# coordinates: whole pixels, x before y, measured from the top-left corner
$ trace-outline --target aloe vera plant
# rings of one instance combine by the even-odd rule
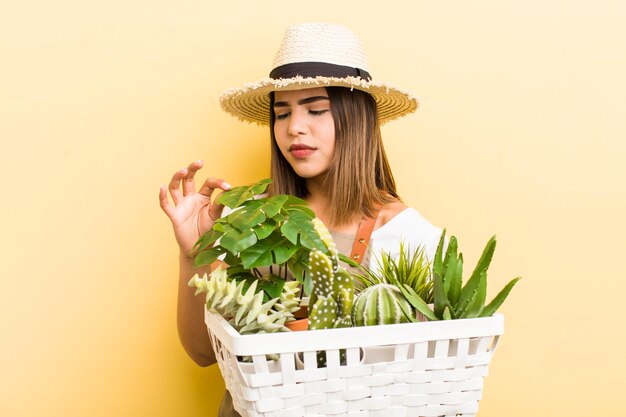
[[[420,312],[431,320],[439,320],[484,317],[492,316],[505,300],[513,287],[522,277],[514,278],[503,288],[489,304],[485,305],[487,289],[487,271],[490,265],[496,246],[496,240],[495,235],[489,240],[475,268],[467,282],[463,285],[462,281],[463,267],[463,256],[458,251],[458,243],[455,236],[451,236],[444,257],[443,252],[446,231],[443,230],[433,262],[433,289],[434,309],[430,308],[424,300],[408,286],[403,286],[402,290],[408,301]]]

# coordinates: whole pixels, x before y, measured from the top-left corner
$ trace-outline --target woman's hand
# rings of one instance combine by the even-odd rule
[[[193,257],[193,248],[200,236],[209,230],[214,225],[214,220],[219,218],[224,206],[211,201],[211,197],[215,189],[228,190],[232,187],[222,179],[208,178],[197,192],[194,177],[197,171],[203,167],[203,161],[197,161],[192,163],[186,168],[180,170],[174,174],[169,184],[168,189],[174,204],[169,201],[166,187],[162,185],[159,192],[160,206],[172,222],[174,233],[182,254],[188,257]]]

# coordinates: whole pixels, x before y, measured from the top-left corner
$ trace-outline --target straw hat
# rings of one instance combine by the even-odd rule
[[[320,87],[337,86],[360,90],[370,93],[377,101],[379,118],[381,123],[403,116],[416,110],[419,105],[419,100],[408,93],[382,82],[373,81],[369,73],[364,51],[359,39],[348,29],[339,25],[323,23],[306,23],[288,27],[273,64],[273,68],[269,76],[255,83],[249,83],[240,88],[229,89],[220,98],[220,103],[223,110],[245,121],[269,125],[270,117],[270,104],[269,93],[273,91],[302,89]]]

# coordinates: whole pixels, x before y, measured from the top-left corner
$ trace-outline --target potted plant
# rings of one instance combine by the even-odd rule
[[[194,276],[188,284],[197,289],[196,293],[207,293],[207,309],[214,309],[224,316],[240,332],[269,332],[285,330],[284,324],[294,320],[293,313],[300,309],[300,299],[311,292],[312,282],[308,269],[309,254],[312,250],[327,251],[311,221],[316,217],[305,201],[296,197],[284,195],[267,196],[263,195],[272,180],[265,179],[255,184],[234,188],[220,195],[217,201],[233,211],[217,220],[212,229],[200,237],[195,246],[195,266],[211,265],[217,260],[221,260],[228,266],[212,271],[210,278]]]
[[[444,230],[441,236],[435,255],[433,263],[433,295],[434,309],[429,307],[426,300],[412,288],[407,285],[402,285],[401,290],[412,306],[430,320],[444,320],[483,317],[489,317],[493,315],[505,300],[513,287],[522,277],[513,278],[496,296],[489,304],[485,305],[487,286],[487,271],[490,265],[496,246],[496,237],[494,236],[489,240],[473,272],[465,285],[462,284],[463,262],[462,253],[458,253],[458,243],[455,236],[451,236],[444,257],[443,252],[446,231]]]
[[[409,288],[427,303],[432,302],[432,291],[431,266],[425,254],[423,247],[418,247],[413,251],[401,241],[399,247],[399,255],[395,258],[388,252],[382,252],[374,268],[365,268],[361,265],[351,262],[352,265],[357,266],[360,273],[356,273],[354,277],[358,283],[359,292],[352,313],[352,321],[355,326],[366,326],[410,322],[415,321],[415,311],[404,295],[402,290],[405,286]]]
[[[226,233],[246,233],[234,224],[236,232],[226,227],[233,219],[225,220],[235,212],[220,220],[216,236],[210,236],[198,244],[199,252],[213,251],[204,259],[215,259],[222,255],[226,262],[238,263],[232,278],[226,269],[215,269],[216,280],[194,279],[196,288],[217,286],[212,290],[221,301],[209,300],[208,307],[218,311],[224,306],[223,314],[207,314],[207,325],[211,331],[211,338],[226,385],[241,409],[264,415],[285,410],[276,392],[319,390],[320,384],[349,384],[354,375],[378,386],[381,379],[377,373],[381,368],[391,375],[384,377],[389,386],[377,391],[389,401],[396,400],[398,395],[406,395],[407,404],[414,400],[413,392],[419,392],[421,404],[403,406],[407,414],[418,414],[423,411],[455,414],[477,409],[482,390],[484,376],[503,330],[503,318],[499,315],[477,318],[493,312],[500,306],[518,279],[512,281],[485,307],[486,274],[495,246],[495,238],[490,242],[469,281],[462,286],[462,255],[458,253],[456,238],[451,238],[444,257],[445,230],[431,267],[419,250],[412,252],[403,246],[398,260],[389,256],[383,261],[382,278],[372,279],[372,284],[358,295],[359,286],[352,288],[352,279],[338,263],[340,258],[325,227],[310,214],[306,222],[310,227],[293,241],[284,237],[292,245],[301,245],[293,252],[306,251],[306,259],[298,259],[301,275],[294,274],[296,281],[285,281],[284,275],[249,271],[253,263],[244,263],[242,253],[251,247],[239,248],[239,253],[223,245]],[[311,298],[310,320],[312,332],[302,333],[258,334],[266,331],[256,327],[257,334],[242,335],[234,331],[224,316],[233,297],[251,303],[251,309],[232,304],[230,310],[251,323],[260,318],[266,323],[268,317],[276,317],[273,307],[282,304],[279,296],[270,297],[262,287],[265,276],[286,288],[295,285],[298,291],[309,282]],[[428,315],[430,320],[423,323],[401,323],[384,326],[353,326],[353,318],[367,319],[372,310],[366,301],[363,310],[358,307],[359,296],[378,306],[379,297],[366,295],[367,289],[382,283],[394,287],[393,296],[408,321],[415,321],[413,309]],[[296,211],[279,216],[277,211],[269,235],[283,233]],[[303,403],[294,409],[297,416],[319,412],[318,404]],[[254,221],[242,222],[254,231],[272,215],[265,212]],[[439,411],[442,394],[464,399]],[[369,347],[383,345],[391,355],[370,357]],[[318,243],[318,247],[302,245],[303,235]],[[355,398],[349,405],[360,411],[362,397]],[[421,378],[409,381],[406,374],[409,369]],[[442,390],[442,376],[453,381]],[[251,199],[233,202],[232,207],[239,207]],[[262,247],[264,238],[255,233],[256,239]],[[446,320],[466,317],[478,317],[462,321]],[[259,211],[268,201],[261,197],[260,202]],[[245,364],[238,358],[249,358],[253,363]],[[279,210],[289,211],[285,200]],[[408,382],[413,383],[411,391],[405,391]],[[427,306],[430,296],[434,305],[432,309]],[[283,266],[288,269],[291,261],[285,260]],[[380,313],[375,323],[384,322]],[[376,362],[385,362],[385,365],[370,366]],[[274,325],[274,329],[281,330],[284,326]],[[384,302],[379,306],[386,307],[390,303]],[[370,272],[372,277],[382,272]],[[380,300],[391,299],[383,295]]]
[[[352,327],[351,313],[354,297],[354,291],[353,278],[349,272],[339,264],[339,254],[333,239],[325,225],[315,217],[312,222],[314,228],[324,245],[328,253],[315,249],[310,251],[309,267],[312,283],[312,289],[310,298],[309,321],[309,330]],[[319,367],[327,366],[325,352],[317,352],[317,362]],[[341,350],[340,355],[341,360],[345,361],[345,351]]]

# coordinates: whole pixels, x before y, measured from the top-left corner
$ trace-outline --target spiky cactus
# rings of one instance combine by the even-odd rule
[[[333,239],[328,230],[319,219],[315,218],[312,222],[315,229],[327,250],[328,255],[316,249],[310,251],[309,268],[312,281],[312,289],[310,299],[309,330],[332,328],[352,327],[350,314],[352,309],[354,297],[354,288],[352,277],[339,263],[339,254]],[[324,352],[318,352],[317,357],[318,367],[326,367],[326,357]],[[345,361],[345,350],[340,350],[340,361]]]
[[[312,281],[312,290],[310,299],[309,330],[326,328],[350,327],[352,325],[350,315],[352,308],[354,296],[354,286],[350,274],[339,263],[339,255],[335,244],[328,230],[320,220],[315,218],[313,222],[314,227],[328,251],[329,256],[319,250],[315,249],[310,252],[309,268]]]
[[[210,280],[205,273],[201,279],[197,274],[192,277],[188,285],[196,290],[195,295],[206,293],[206,308],[215,310],[225,318],[240,334],[257,333],[268,333],[287,330],[283,323],[293,320],[293,314],[299,307],[300,300],[297,295],[299,291],[299,285],[297,281],[291,281],[285,282],[280,296],[263,303],[263,291],[257,291],[258,280],[254,281],[248,289],[244,291],[245,282],[241,281],[238,285],[235,280],[229,280],[226,271],[219,267],[210,274]]]

